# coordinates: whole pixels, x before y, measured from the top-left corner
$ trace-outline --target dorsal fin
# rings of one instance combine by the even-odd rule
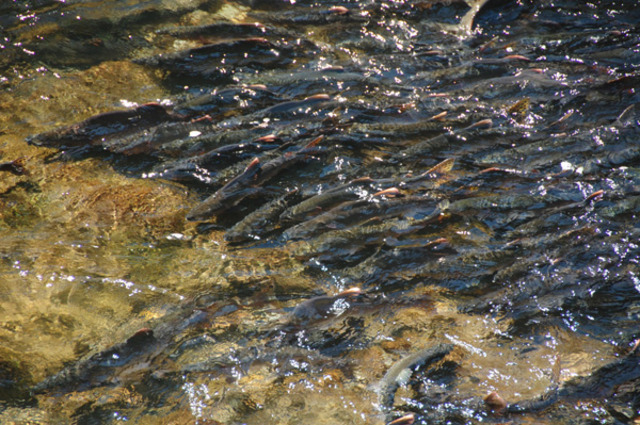
[[[373,182],[373,180],[371,177],[365,176],[367,177],[362,177],[354,179],[349,182],[350,184],[366,182]]]
[[[375,193],[371,196],[375,197],[384,195],[387,196],[396,196],[400,194],[400,190],[398,188],[392,187],[393,188],[388,188]]]
[[[353,296],[362,294],[362,290],[360,288],[356,287],[351,287],[335,295],[337,297]]]
[[[471,129],[480,127],[491,128],[493,124],[492,120],[490,119],[484,119],[473,124],[468,127],[467,128],[467,129]]]
[[[251,162],[246,168],[244,172],[246,173],[247,172],[252,170],[257,167],[258,167],[260,162],[258,157],[255,157]]]
[[[322,94],[322,93],[320,94],[316,94],[308,97],[303,100],[330,100],[330,96],[326,94]]]
[[[600,196],[604,195],[604,191],[603,190],[599,190],[595,192],[594,192],[588,196],[585,200],[585,202],[591,201],[592,200]]]
[[[269,135],[262,136],[254,140],[257,142],[267,143],[271,143],[275,141],[277,138],[277,136],[273,134],[269,134]]]
[[[433,116],[428,119],[429,121],[442,120],[447,115],[447,111],[444,111],[440,113]]]
[[[325,136],[321,135],[319,136],[313,140],[303,148],[302,149],[301,151],[303,151],[317,146],[319,143],[324,137]]]

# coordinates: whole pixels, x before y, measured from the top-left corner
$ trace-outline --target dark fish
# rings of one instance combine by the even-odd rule
[[[173,140],[168,140],[157,148],[166,156],[182,158],[193,157],[227,145],[231,145],[240,144],[249,140],[259,142],[262,137],[268,137],[268,129],[250,128],[226,128],[218,126],[205,125],[202,127],[195,127],[194,130],[203,132],[195,137],[188,133],[180,135]]]
[[[232,243],[240,243],[252,240],[260,240],[266,234],[273,230],[278,221],[278,217],[288,206],[292,198],[294,198],[298,191],[292,190],[284,195],[264,205],[246,216],[240,221],[225,233],[225,240]]]
[[[467,127],[455,131],[448,134],[442,134],[418,143],[407,148],[392,156],[392,159],[399,160],[412,160],[416,157],[420,157],[421,154],[442,148],[459,141],[470,134],[472,130],[489,128],[493,125],[491,119],[486,119],[477,122]]]
[[[257,184],[260,165],[258,158],[255,158],[246,168],[243,173],[229,181],[227,184],[194,208],[187,214],[186,219],[190,221],[202,221],[233,207],[245,198],[259,192],[260,188]]]
[[[283,66],[292,61],[292,48],[283,44],[278,45],[264,38],[257,37],[237,40],[218,42],[174,53],[162,54],[147,58],[139,59],[135,61],[140,64],[168,71],[177,77],[183,77],[200,78],[218,83],[228,82],[232,81],[233,74],[232,69],[240,69],[244,67],[260,69],[273,66]]]
[[[257,83],[264,84],[275,89],[279,93],[299,93],[302,85],[304,92],[312,93],[318,91],[331,91],[336,90],[343,91],[347,87],[364,87],[364,84],[376,85],[376,81],[367,76],[362,73],[354,71],[348,71],[341,67],[329,67],[331,68],[313,69],[303,69],[290,73],[284,73],[280,70],[271,70],[263,72],[257,77],[250,76],[247,80],[242,80],[248,83]]]
[[[280,103],[265,109],[256,113],[263,117],[279,116],[285,114],[292,114],[297,112],[304,113],[306,109],[318,104],[330,100],[330,96],[326,94],[316,94],[300,100],[294,100]]]
[[[581,377],[576,377],[564,383],[558,392],[559,399],[578,400],[592,398],[607,398],[612,396],[623,384],[637,380],[640,376],[640,341],[636,341],[628,354],[597,369],[587,376]]]
[[[108,151],[128,156],[135,155],[144,155],[148,158],[153,156],[157,157],[166,156],[170,158],[175,157],[176,146],[180,146],[188,143],[196,143],[200,138],[193,135],[203,133],[208,135],[212,129],[212,124],[205,122],[196,122],[183,121],[179,122],[163,122],[148,128],[141,129],[138,131],[133,131],[126,135],[119,135],[103,142],[102,147]]]
[[[391,244],[397,238],[401,236],[405,237],[420,230],[437,219],[446,207],[444,200],[431,213],[422,218],[417,220],[410,218],[390,218],[372,217],[365,223],[343,229],[325,231],[312,238],[301,241],[290,248],[295,257],[301,259],[313,258],[320,261],[324,264],[328,262],[343,262],[349,260],[358,253]],[[363,274],[375,269],[376,278],[385,275],[384,270],[391,264],[404,263],[404,258],[391,255],[379,257],[379,253],[358,264],[355,270],[350,270],[349,274],[354,282],[367,281],[367,275]],[[423,262],[428,258],[428,254],[422,252],[419,262]],[[442,242],[442,238],[435,241],[426,242],[428,246]],[[414,268],[418,260],[408,263]],[[403,266],[398,264],[397,269],[402,270]],[[379,265],[370,264],[375,260]],[[424,215],[428,211],[421,211]],[[358,274],[358,269],[363,269]]]
[[[256,37],[264,35],[267,31],[267,27],[259,23],[235,23],[223,21],[205,25],[164,28],[155,32],[158,34],[167,34],[176,37],[184,38],[219,37],[223,38],[240,37]]]
[[[328,25],[336,23],[363,23],[367,21],[367,17],[357,13],[353,13],[344,6],[335,6],[324,10],[319,10],[315,8],[287,11],[279,11],[279,13],[254,13],[253,16],[263,21],[286,26],[307,26],[305,25],[319,26]]]
[[[262,37],[255,37],[236,40],[225,41],[217,43],[213,43],[173,53],[163,54],[137,60],[141,64],[179,71],[190,64],[195,64],[201,61],[226,58],[226,55],[244,56],[254,49],[265,50],[277,48],[274,44]]]
[[[188,365],[175,374],[181,376],[194,373],[203,373],[219,375],[224,374],[237,377],[238,373],[247,374],[263,366],[271,371],[277,364],[277,371],[284,376],[300,371],[300,364],[304,365],[305,373],[320,373],[328,369],[338,368],[346,372],[349,370],[352,362],[348,359],[324,355],[317,350],[298,346],[287,344],[275,350],[270,347],[266,349],[262,347],[250,346],[241,350],[233,351],[225,355],[215,357],[202,362]]]
[[[596,160],[587,160],[582,169],[584,174],[598,174],[611,169],[622,166],[632,164],[637,164],[640,159],[640,146],[630,146],[608,154],[605,159],[599,158]]]
[[[542,196],[538,195],[518,194],[510,195],[491,195],[466,198],[455,201],[450,204],[450,211],[459,214],[470,212],[474,213],[490,211],[505,211],[523,209],[529,210],[542,209],[550,205],[556,204],[565,200],[561,198],[551,195]]]
[[[364,223],[373,218],[384,220],[391,217],[416,215],[425,216],[431,215],[435,206],[434,200],[427,196],[412,196],[387,199],[382,199],[382,195],[389,194],[393,196],[399,193],[396,188],[390,188],[373,195],[371,199],[367,199],[345,202],[334,208],[309,220],[287,229],[283,234],[284,239],[293,240],[312,237],[322,231],[343,229]]]
[[[208,317],[208,313],[203,310],[186,308],[178,311],[176,315],[169,316],[165,323],[160,324],[153,329],[145,328],[140,330],[125,341],[74,363],[66,367],[56,374],[35,385],[33,389],[34,393],[42,393],[48,391],[59,391],[63,392],[82,391],[95,387],[121,384],[129,380],[135,381],[139,380],[141,374],[148,373],[150,364],[163,358],[168,353],[164,352],[177,335],[203,321]]]
[[[422,192],[436,195],[436,190],[445,182],[451,179],[450,171],[451,171],[455,163],[454,158],[448,158],[415,177],[408,177],[403,179],[396,185],[405,192],[410,193]]]
[[[186,182],[201,182],[208,183],[210,179],[209,175],[214,170],[222,168],[238,162],[258,153],[270,150],[277,149],[279,145],[271,143],[265,139],[265,143],[256,142],[252,142],[228,145],[223,146],[205,153],[159,166],[153,171],[144,176],[148,178],[160,178],[168,180]]]
[[[182,117],[168,113],[162,105],[155,103],[149,103],[133,109],[122,111],[108,112],[91,117],[77,124],[40,134],[28,139],[29,143],[36,145],[62,148],[80,146],[93,146],[102,144],[106,140],[146,129],[164,122],[182,120]]]
[[[305,216],[320,214],[333,207],[347,201],[362,199],[369,195],[368,189],[380,188],[395,186],[402,188],[403,192],[414,193],[418,191],[430,190],[434,189],[446,179],[455,162],[451,157],[437,164],[418,176],[403,178],[399,182],[394,178],[380,179],[373,179],[369,177],[358,178],[347,183],[327,190],[317,195],[311,197],[292,207],[281,216],[281,221],[288,223],[294,223],[302,221]]]
[[[199,116],[205,118],[226,117],[249,112],[256,109],[265,107],[281,100],[277,95],[269,90],[264,85],[254,84],[237,87],[231,87],[218,90],[216,89],[185,100],[175,105],[173,111],[180,114],[194,118]]]
[[[582,200],[575,202],[565,197],[551,196],[535,196],[517,195],[513,197],[505,197],[507,202],[504,204],[513,203],[513,208],[527,208],[527,203],[532,202],[530,208],[538,205],[542,203],[548,203],[548,207],[543,212],[536,214],[534,218],[518,226],[514,229],[507,233],[507,237],[511,239],[524,236],[531,236],[539,232],[545,232],[545,223],[552,216],[561,214],[569,216],[580,211],[584,211],[586,207],[589,207],[592,201],[604,194],[604,191],[596,191]],[[631,197],[626,199],[632,199]]]
[[[94,355],[87,359],[65,369],[35,386],[34,390],[36,393],[56,388],[79,385],[75,390],[80,391],[88,389],[94,386],[111,385],[118,383],[118,379],[111,372],[118,368],[122,369],[133,360],[144,353],[147,354],[157,348],[158,341],[154,336],[154,332],[150,329],[145,328],[137,332],[123,343],[118,344]]]
[[[316,195],[310,197],[283,212],[279,219],[283,222],[288,223],[300,222],[306,216],[313,213],[319,213],[331,207],[346,201],[358,199],[363,195],[358,190],[365,190],[364,188],[374,182],[372,178],[366,177],[353,180],[343,185],[338,186]]]
[[[353,253],[370,247],[366,245],[373,245],[376,252],[345,272],[345,281],[359,282],[360,285],[366,288],[375,287],[393,288],[397,290],[412,287],[416,281],[414,273],[416,266],[434,269],[436,265],[442,260],[457,254],[446,238],[425,238],[404,240],[396,239],[397,229],[392,229],[386,233],[365,233],[361,238],[364,242],[358,245],[358,240],[354,237],[350,239],[343,236],[343,240],[330,241],[327,247],[321,246],[314,258],[322,259],[325,263],[329,262],[325,258],[338,254],[336,261],[340,261],[341,257],[345,257],[343,245]],[[413,228],[406,231],[412,233],[420,230],[421,227],[419,223]],[[322,249],[326,249],[327,253],[324,258]],[[360,231],[360,225],[354,232]],[[434,215],[433,222],[438,216]],[[426,276],[425,272],[420,276]],[[391,263],[394,267],[390,268]]]
[[[287,153],[273,160],[261,165],[258,158],[254,159],[241,174],[234,178],[212,195],[189,212],[186,217],[188,221],[202,221],[227,210],[236,205],[244,199],[259,192],[263,184],[284,170],[298,163],[305,161],[323,137],[319,136],[299,151]]]
[[[640,210],[640,196],[636,195],[637,196],[626,196],[616,202],[609,205],[604,206],[599,209],[600,214],[605,217],[611,218],[626,214],[630,215],[637,214]]]
[[[180,356],[182,352],[211,341],[211,337],[193,336],[199,326],[208,327],[218,317],[231,314],[239,308],[234,301],[214,301],[203,297],[168,313],[155,327],[141,329],[125,341],[79,360],[65,367],[60,371],[37,384],[31,389],[34,394],[48,393],[53,395],[84,391],[94,388],[108,386],[126,386],[143,382],[149,378],[155,379],[178,374],[216,371],[237,374],[237,368],[248,369],[254,362],[265,362],[272,365],[275,360],[285,368],[289,358],[299,358],[308,361],[318,358],[317,366],[320,371],[330,363],[335,367],[342,367],[347,361],[339,360],[335,363],[316,352],[290,345],[278,347],[278,351],[260,345],[244,347],[232,356],[217,357],[176,370],[172,360]],[[322,302],[322,296],[307,301],[291,315],[287,315],[283,326],[272,329],[263,329],[258,331],[271,341],[273,336],[299,329],[311,322],[337,315],[339,311]],[[356,287],[329,298],[335,301],[349,299],[360,294]]]
[[[0,171],[6,171],[18,176],[25,175],[29,174],[28,170],[24,166],[24,162],[25,162],[24,158],[20,158],[12,161],[4,162],[0,163]]]
[[[219,167],[221,163],[227,166],[229,161],[235,162],[238,158],[243,159],[241,155],[245,154],[258,153],[273,149],[277,149],[280,145],[276,144],[277,138],[274,136],[265,136],[251,142],[226,145],[202,154],[194,156],[183,161],[186,163],[192,164],[209,169]]]
[[[412,122],[399,122],[395,121],[391,122],[359,123],[354,123],[351,129],[351,131],[374,136],[391,136],[397,134],[402,134],[403,136],[416,135],[423,133],[441,131],[444,125],[441,121],[447,113],[442,113],[423,120]]]

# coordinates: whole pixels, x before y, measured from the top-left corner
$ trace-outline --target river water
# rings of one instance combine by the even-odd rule
[[[598,375],[595,370],[624,358],[637,341],[640,309],[640,97],[640,12],[635,1],[391,1],[39,0],[14,0],[0,6],[0,423],[381,424],[411,412],[416,423],[636,423],[640,418],[639,368],[634,366]],[[250,171],[254,156],[263,164],[293,157],[300,160],[204,218],[189,212],[234,177]],[[435,365],[411,371],[389,407],[382,400],[381,379],[399,359],[446,342],[454,349]],[[523,413],[487,411],[472,404],[495,391],[510,403],[544,397],[560,386],[556,402]],[[276,198],[282,210],[261,220],[253,213]],[[138,115],[98,115],[113,111],[163,111],[146,121]],[[236,149],[205,161],[201,155],[225,147]],[[344,194],[323,202],[311,197],[334,190]],[[572,383],[589,375],[596,376],[587,390]]]

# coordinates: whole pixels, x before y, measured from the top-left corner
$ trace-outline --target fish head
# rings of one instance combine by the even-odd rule
[[[243,172],[191,210],[186,216],[187,221],[204,221],[233,207],[245,198],[254,194],[261,189],[254,185],[261,171],[261,167],[258,158],[254,158]]]
[[[216,193],[211,196],[201,203],[197,205],[187,213],[185,217],[187,221],[205,221],[225,211],[229,207],[225,205],[223,197]]]
[[[260,192],[261,188],[258,187],[248,186],[249,187],[231,188],[227,190],[223,188],[192,209],[186,216],[187,221],[205,221],[234,207],[247,197],[252,196]]]

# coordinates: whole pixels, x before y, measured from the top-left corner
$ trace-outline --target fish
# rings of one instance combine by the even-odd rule
[[[332,209],[313,218],[287,229],[283,234],[284,240],[295,240],[312,237],[322,231],[343,229],[364,223],[374,217],[379,220],[383,220],[397,216],[410,216],[414,214],[422,215],[421,210],[427,210],[426,216],[433,213],[434,201],[431,197],[418,195],[386,199],[381,195],[396,195],[400,193],[397,188],[390,188],[371,196],[371,198],[345,202]]]
[[[415,135],[425,133],[441,131],[444,125],[441,121],[447,113],[445,112],[431,117],[414,122],[398,122],[394,121],[390,122],[360,123],[354,123],[351,128],[352,132],[364,133],[370,136],[392,136],[399,133],[404,136]]]
[[[254,37],[221,41],[172,53],[161,54],[132,61],[141,65],[166,71],[170,77],[183,81],[184,78],[192,79],[209,84],[235,83],[234,77],[236,72],[250,70],[260,70],[278,67],[284,67],[295,61],[299,50],[304,48],[306,54],[317,49],[312,43],[305,39],[289,42],[283,38],[275,42],[263,37]]]
[[[264,205],[246,216],[225,233],[224,238],[227,242],[236,243],[240,243],[253,240],[260,240],[266,234],[273,230],[278,221],[279,216],[288,206],[291,200],[298,194],[298,190],[294,189]]]
[[[326,94],[320,93],[305,98],[300,100],[293,100],[279,103],[257,112],[262,117],[276,117],[285,114],[294,114],[299,111],[303,111],[313,106],[331,100],[330,96]]]
[[[373,189],[377,186],[388,186],[397,182],[392,179],[373,179],[369,177],[361,177],[344,184],[340,185],[308,198],[286,210],[280,217],[280,221],[286,224],[295,224],[303,221],[305,217],[322,213],[346,201],[355,201],[363,199],[368,195],[367,189]],[[405,191],[424,187],[435,188],[440,179],[435,177],[440,177],[450,172],[456,161],[452,158],[448,158],[432,167],[418,176],[404,179],[397,185]]]
[[[435,197],[439,195],[437,191],[443,183],[449,181],[452,177],[450,173],[456,161],[452,158],[448,158],[416,176],[411,176],[403,178],[397,185],[398,188],[403,190],[406,193],[414,193],[418,192],[423,193],[427,193],[431,196]]]
[[[390,231],[390,236],[381,235],[377,238],[367,235],[369,245],[376,242],[379,246],[375,253],[344,272],[345,281],[357,282],[364,287],[383,287],[388,288],[392,287],[396,289],[412,287],[416,281],[414,273],[415,266],[425,267],[430,264],[432,269],[442,260],[457,254],[446,238],[422,238],[418,240],[411,239],[408,243],[406,239],[394,244],[394,231]],[[353,250],[363,249],[354,238],[352,242]],[[389,270],[389,264],[394,264],[396,268]],[[338,251],[337,247],[333,247],[333,252]]]
[[[159,178],[172,181],[191,182],[207,182],[212,171],[218,169],[225,167],[238,162],[254,154],[266,151],[277,149],[279,145],[271,143],[265,139],[265,143],[255,141],[251,142],[226,145],[208,152],[172,162],[168,164],[164,163],[145,175],[146,178]]]
[[[378,395],[380,408],[385,412],[389,412],[393,407],[396,392],[398,388],[406,384],[411,377],[414,368],[430,364],[441,359],[450,353],[455,348],[453,344],[443,343],[411,354],[401,359],[392,365],[385,374],[378,384]]]
[[[316,26],[330,25],[336,23],[365,23],[367,18],[357,13],[351,13],[350,10],[343,6],[334,6],[323,10],[319,10],[315,8],[307,9],[298,9],[290,11],[279,11],[279,13],[266,13],[254,12],[251,16],[256,18],[261,21],[268,22],[285,26],[294,26],[298,25],[303,26],[309,25]]]
[[[235,206],[245,198],[259,192],[260,188],[257,186],[260,167],[260,163],[258,158],[254,158],[251,162],[241,174],[231,180],[216,192],[194,208],[185,216],[188,221],[203,221],[217,214],[219,214]]]
[[[232,357],[214,358],[202,363],[191,364],[177,370],[172,359],[179,356],[183,350],[189,350],[211,339],[199,336],[197,331],[208,328],[221,316],[233,314],[239,308],[234,299],[224,298],[219,300],[201,297],[174,308],[152,326],[140,329],[124,341],[88,355],[64,367],[56,373],[30,387],[31,394],[59,395],[75,392],[83,392],[94,388],[116,386],[126,386],[143,382],[149,378],[155,379],[166,376],[212,371],[218,372],[224,370],[231,375],[234,367],[245,363],[248,367],[255,361],[280,358],[284,366],[290,353],[303,353],[307,359],[318,357],[319,353],[289,345],[279,346],[275,353],[271,346],[267,350],[262,346],[250,346],[237,353],[238,360]],[[283,312],[281,325],[258,330],[270,342],[274,335],[281,335],[304,328],[311,328],[313,323],[339,315],[341,311],[324,302],[325,298],[336,301],[354,299],[360,295],[359,288],[351,288],[333,296],[314,297],[302,303],[291,313]],[[327,361],[326,357],[317,367],[322,368]]]
[[[355,297],[362,294],[361,288],[354,287],[343,291],[335,295],[326,295],[315,297],[298,304],[290,314],[290,322],[297,324],[305,323],[322,320],[332,316],[339,315],[341,310],[345,308],[344,301]]]
[[[343,185],[338,186],[308,198],[301,202],[289,208],[281,214],[280,221],[284,223],[295,223],[303,220],[304,217],[315,212],[318,213],[328,208],[349,200],[354,200],[362,197],[358,192],[364,189],[369,185],[375,181],[369,177],[363,177],[351,181]]]
[[[30,174],[28,170],[25,166],[25,158],[18,158],[18,159],[11,161],[4,162],[0,163],[0,171],[6,171],[19,176],[24,175],[28,175]]]
[[[282,100],[279,96],[266,88],[266,86],[255,84],[229,87],[222,89],[214,89],[196,96],[188,98],[176,104],[173,109],[174,113],[178,113],[195,119],[222,118],[242,114],[258,109],[266,107],[271,104]]]
[[[305,160],[315,149],[324,136],[319,136],[297,152],[289,152],[262,165],[257,157],[253,159],[243,172],[231,180],[216,192],[192,209],[186,216],[187,221],[204,221],[235,206],[244,199],[259,192],[263,184],[286,169]]]
[[[256,37],[264,35],[268,29],[265,25],[257,22],[251,23],[236,23],[222,21],[204,25],[164,28],[156,30],[156,34],[167,35],[182,38],[197,38],[214,36],[227,38],[234,37],[248,37],[246,36]]]
[[[480,130],[490,128],[493,124],[491,119],[484,119],[466,127],[447,134],[442,134],[415,144],[395,154],[391,157],[391,160],[401,161],[418,157],[425,152],[430,152],[433,150],[440,149],[453,143],[468,135],[473,130],[478,129]]]
[[[360,72],[348,71],[341,67],[330,67],[319,69],[304,69],[289,73],[284,73],[280,70],[263,72],[258,76],[251,76],[244,80],[245,83],[258,83],[267,85],[269,87],[278,87],[278,93],[288,93],[288,88],[299,90],[302,83],[308,92],[323,91],[334,88],[342,90],[344,86],[351,86],[365,83],[373,85],[376,84],[375,80]]]
[[[204,309],[196,308],[191,304],[167,314],[163,322],[152,328],[143,328],[139,330],[126,340],[77,361],[65,367],[57,373],[48,377],[35,385],[32,389],[33,394],[78,392],[98,387],[119,385],[127,382],[139,380],[141,374],[149,373],[149,365],[161,362],[168,356],[167,350],[183,333],[204,322],[210,318],[210,313]]]
[[[288,248],[296,258],[306,260],[312,257],[316,260],[326,264],[333,261],[344,262],[360,252],[387,245],[395,238],[409,235],[418,231],[436,220],[446,208],[446,202],[442,201],[429,215],[426,210],[420,212],[427,215],[421,219],[405,218],[383,218],[375,216],[370,218],[367,222],[344,229],[325,231],[312,238],[294,244]],[[372,268],[371,262],[373,258],[378,258],[378,253],[360,263],[357,268],[363,267],[368,270]],[[380,263],[384,263],[383,270],[393,258],[380,258]],[[351,280],[355,281],[366,280],[366,276],[361,274]],[[422,260],[426,259],[426,255],[422,253]],[[353,275],[353,270],[348,274]]]
[[[201,46],[172,53],[158,55],[134,60],[134,62],[144,65],[167,69],[182,74],[190,74],[189,67],[207,61],[212,61],[216,59],[224,59],[228,55],[233,55],[239,58],[250,56],[251,51],[260,52],[270,52],[270,56],[276,56],[277,46],[265,38],[261,37],[255,37],[241,39],[227,40],[215,43],[206,44]]]
[[[225,145],[207,152],[187,158],[184,163],[192,164],[209,169],[214,168],[221,162],[226,165],[229,160],[233,162],[235,158],[241,157],[242,154],[251,153],[257,153],[279,148],[278,144],[272,143],[277,141],[277,137],[261,137],[251,142],[249,142]]]
[[[459,214],[470,213],[478,214],[478,212],[493,211],[528,210],[542,209],[548,206],[565,201],[562,198],[551,195],[542,196],[538,195],[520,194],[515,193],[510,195],[490,195],[465,198],[452,202],[449,208],[451,212]]]
[[[36,135],[27,139],[27,143],[39,146],[54,147],[62,149],[66,148],[84,146],[99,146],[107,140],[119,137],[146,129],[165,122],[185,120],[182,116],[171,114],[161,105],[157,103],[148,103],[132,109],[108,112],[96,115],[76,124]]]
[[[582,173],[587,174],[600,174],[611,169],[629,164],[633,164],[637,163],[640,156],[640,147],[636,146],[631,146],[616,151],[610,152],[605,159],[600,158],[587,160],[582,167]]]
[[[411,425],[413,424],[415,419],[415,415],[413,414],[407,414],[403,416],[393,420],[387,423],[389,424],[386,425]]]

